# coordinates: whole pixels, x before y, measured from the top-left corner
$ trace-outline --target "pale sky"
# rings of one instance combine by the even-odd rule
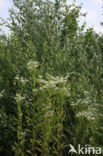
[[[87,26],[90,27],[94,27],[95,31],[98,32],[102,32],[103,34],[103,28],[100,24],[100,22],[103,22],[102,8],[103,4],[103,0],[77,0],[77,4],[81,4],[81,3],[83,4],[82,9],[83,12],[87,12],[88,13],[86,18]],[[8,12],[10,7],[12,6],[12,1],[10,0],[0,0],[0,17],[3,17],[5,20],[8,16],[9,18],[9,12]],[[7,34],[10,31],[6,30],[8,29],[3,27],[4,32]],[[74,0],[68,0],[68,2],[72,2]]]

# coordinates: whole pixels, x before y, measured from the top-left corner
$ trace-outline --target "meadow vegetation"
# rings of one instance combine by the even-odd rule
[[[103,147],[103,67],[103,35],[97,34],[92,28],[88,28],[85,32],[85,21],[80,27],[79,23],[80,17],[84,17],[87,15],[81,12],[81,6],[76,5],[75,0],[71,5],[65,0],[18,0],[12,0],[14,5],[10,10],[10,16],[6,24],[10,31],[9,37],[2,33],[0,35],[0,155],[5,156],[68,156],[69,144],[72,144],[76,148],[78,144],[84,145],[87,144],[97,147]]]

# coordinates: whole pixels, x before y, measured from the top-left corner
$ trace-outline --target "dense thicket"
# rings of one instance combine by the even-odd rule
[[[15,155],[18,156],[40,156],[68,156],[69,144],[72,144],[76,148],[78,144],[84,145],[87,144],[94,146],[103,147],[103,105],[102,107],[103,98],[103,36],[95,33],[92,28],[84,31],[85,24],[79,27],[79,16],[86,16],[80,12],[81,7],[74,4],[76,3],[69,4],[64,0],[57,0],[53,1],[49,0],[13,0],[14,7],[10,11],[10,15],[8,27],[10,28],[11,32],[10,36],[0,35],[0,42],[0,155],[9,156]]]

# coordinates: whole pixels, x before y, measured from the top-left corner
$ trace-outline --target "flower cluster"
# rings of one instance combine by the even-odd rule
[[[49,79],[51,83],[57,84],[62,83],[63,84],[67,82],[67,77],[68,79],[69,75],[68,73],[67,76],[63,77],[64,76],[57,76],[55,77],[49,74],[47,74],[47,79]]]
[[[53,91],[63,92],[66,94],[64,95],[70,96],[70,88],[67,84],[68,75],[65,77],[59,76],[55,77],[49,74],[48,73],[45,81],[42,76],[39,76],[39,78],[37,80],[39,84],[39,88],[38,89],[34,89],[34,92],[38,91],[42,91],[46,89],[46,90],[51,89],[53,89]]]
[[[52,87],[56,87],[57,84],[65,84],[67,81],[67,75],[66,77],[62,77],[56,76],[58,77],[53,77],[53,76],[48,74],[47,76],[47,80],[43,80],[42,77],[39,77],[38,82],[43,85],[45,85],[44,89],[45,88]]]
[[[87,97],[83,99],[79,99],[75,102],[72,102],[71,105],[73,106],[82,105],[86,105],[86,106],[92,103],[92,99],[91,101],[90,97]]]
[[[28,70],[32,70],[36,69],[39,65],[39,62],[35,61],[32,61],[32,60],[27,63],[27,68]]]
[[[0,98],[4,97],[3,96],[1,92],[0,94]]]
[[[22,97],[19,93],[17,93],[15,98],[16,102],[20,102],[24,100],[25,98],[26,97]]]
[[[80,118],[78,117],[84,117],[88,120],[94,120],[95,118],[96,109],[94,108],[88,108],[87,111],[82,111],[76,114],[76,117]]]
[[[46,111],[45,117],[52,117],[54,113],[54,111],[48,111],[47,113]]]
[[[23,85],[25,85],[28,81],[28,80],[24,78],[21,76],[21,77],[18,75],[13,79],[19,82]]]
[[[4,88],[0,93],[0,98],[2,98],[5,91]]]

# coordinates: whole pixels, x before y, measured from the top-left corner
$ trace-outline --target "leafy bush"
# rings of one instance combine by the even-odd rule
[[[10,28],[11,32],[10,36],[1,35],[0,48],[0,102],[1,106],[0,111],[0,155],[10,156],[13,155],[19,156],[38,155],[47,156],[51,155],[64,156],[68,155],[69,144],[73,144],[76,148],[78,144],[84,145],[87,144],[103,147],[103,143],[102,139],[103,133],[102,119],[103,115],[102,103],[103,99],[103,67],[102,63],[103,59],[102,52],[102,37],[95,33],[93,29],[89,29],[84,32],[85,22],[80,28],[79,23],[79,16],[86,16],[80,12],[81,6],[76,6],[75,1],[71,4],[68,5],[65,0],[57,0],[53,1],[47,0],[44,1],[40,0],[26,1],[28,0],[13,0],[14,6],[10,11],[10,15],[8,27]]]

